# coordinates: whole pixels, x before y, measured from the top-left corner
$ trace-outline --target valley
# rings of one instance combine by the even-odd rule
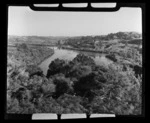
[[[128,115],[133,114],[137,115],[141,114],[141,108],[142,102],[141,98],[142,90],[142,35],[135,32],[118,32],[106,35],[90,36],[79,36],[75,37],[63,36],[55,37],[51,36],[47,37],[41,36],[8,36],[7,59],[7,112],[11,114],[15,113],[20,114],[45,113],[55,113],[59,114],[64,113],[112,113],[122,115]]]

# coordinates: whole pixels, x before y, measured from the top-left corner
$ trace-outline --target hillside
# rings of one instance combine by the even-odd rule
[[[88,36],[72,36],[74,37],[56,36],[57,37],[53,36],[17,36],[9,35],[8,38],[8,42],[9,44],[20,43],[37,44],[49,44],[49,45],[53,44],[57,44],[58,42],[58,41],[62,40],[64,44],[70,45],[78,43],[83,44],[83,43],[87,45],[90,44],[95,43],[93,42],[97,40],[100,41],[115,41],[126,40],[141,39],[142,35],[136,32],[118,32],[116,33],[111,33],[107,35]]]
[[[59,40],[63,40],[67,38],[68,37],[57,36],[59,37],[49,36],[15,36],[9,35],[8,38],[8,44],[22,43],[33,44],[47,44],[51,45],[52,44],[56,44]]]
[[[102,49],[103,51],[103,48],[108,46],[109,45],[122,43],[123,44],[129,43],[130,44],[137,45],[142,44],[142,35],[138,33],[134,32],[119,32],[115,33],[112,33],[107,35],[93,36],[87,36],[75,37],[66,39],[64,45],[70,46],[71,47],[80,49],[82,48],[91,50],[96,48],[98,51],[98,49]]]
[[[135,32],[119,32],[115,33],[111,33],[107,35],[102,35],[88,36],[78,36],[70,38],[68,39],[81,39],[82,38],[87,39],[91,38],[97,40],[112,40],[117,39],[121,40],[122,39],[126,40],[137,39],[142,38],[142,34]]]

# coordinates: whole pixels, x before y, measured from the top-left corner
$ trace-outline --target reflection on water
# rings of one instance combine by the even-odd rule
[[[56,59],[57,58],[65,60],[71,60],[77,56],[77,54],[81,53],[85,55],[89,56],[94,59],[95,63],[98,65],[104,64],[105,65],[112,63],[113,62],[105,57],[105,54],[102,54],[90,52],[76,51],[64,49],[58,49],[57,47],[53,47],[54,51],[54,54],[50,57],[42,62],[39,66],[43,71],[44,74],[46,75],[48,68],[48,67],[51,62],[52,61]]]

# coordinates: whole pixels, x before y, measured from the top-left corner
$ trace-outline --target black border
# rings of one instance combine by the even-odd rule
[[[6,29],[5,36],[4,41],[5,39],[4,45],[5,53],[4,57],[5,59],[4,64],[6,64],[2,66],[4,69],[3,73],[1,74],[4,78],[5,77],[3,82],[6,82],[7,74],[6,76],[7,71],[6,69],[7,63],[7,38],[8,20],[8,7],[11,6],[29,6],[31,9],[39,11],[76,11],[76,12],[81,11],[87,12],[86,11],[90,12],[89,11],[99,12],[102,11],[107,11],[111,12],[112,11],[116,11],[120,9],[120,7],[140,7],[142,11],[142,32],[143,46],[142,50],[143,68],[142,66],[143,75],[142,96],[142,114],[140,115],[119,115],[115,116],[119,119],[122,118],[124,119],[129,118],[129,119],[136,118],[145,118],[145,48],[146,34],[145,30],[146,18],[146,3],[142,2],[134,3],[136,2],[128,2],[120,3],[122,2],[117,2],[117,7],[113,9],[106,9],[108,8],[102,9],[100,9],[92,8],[89,3],[88,1],[88,7],[86,8],[68,8],[64,8],[61,6],[62,4],[62,2],[61,2],[57,0],[58,2],[52,0],[47,2],[48,1],[35,2],[34,0],[31,2],[30,0],[30,3],[26,1],[20,1],[20,0],[15,3],[10,3],[5,4],[5,8],[6,12],[5,14],[6,18]],[[11,115],[6,113],[6,83],[3,85],[5,86],[4,93],[2,96],[4,97],[4,104],[3,108],[4,118],[6,120],[31,120],[32,115],[20,114],[11,114]],[[59,7],[50,8],[46,8],[46,9],[42,7],[39,9],[38,7],[34,7],[33,4],[38,3],[60,3],[60,5]],[[74,2],[68,1],[64,1],[63,3],[83,3],[87,2],[86,0],[83,0],[79,2],[78,1]],[[98,120],[99,118],[95,118],[90,119],[88,114],[87,116],[88,118],[86,119],[91,120],[95,119]],[[108,0],[110,1],[105,1],[102,2],[116,2]],[[94,3],[99,2],[93,0],[92,2]],[[115,118],[106,118],[108,119],[113,119]],[[107,119],[105,118],[101,118],[99,119]],[[60,117],[60,115],[57,116]],[[60,120],[60,118],[57,119]],[[3,75],[4,73],[4,77]]]

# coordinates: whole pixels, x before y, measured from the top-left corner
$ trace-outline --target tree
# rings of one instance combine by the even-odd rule
[[[42,68],[40,68],[35,65],[28,65],[26,69],[26,72],[28,72],[30,77],[35,76],[33,75],[43,76],[43,71],[40,69]]]
[[[55,88],[56,87],[55,84],[51,83],[46,83],[41,86],[43,94],[46,96],[50,96],[56,91]]]
[[[27,44],[23,43],[21,44],[16,44],[18,51],[21,51],[28,50],[28,48]]]
[[[19,103],[23,103],[25,101],[29,101],[30,97],[31,99],[30,95],[30,91],[25,88],[21,87],[23,88],[20,88],[15,92],[12,93],[12,97],[17,99],[19,102]]]
[[[57,104],[57,101],[51,97],[42,97],[44,98],[39,98],[41,99],[37,100],[37,109],[36,110],[40,113],[54,113],[58,114],[62,113],[61,106],[60,106],[58,102]]]
[[[54,94],[57,99],[60,95],[61,95],[65,93],[73,93],[72,83],[73,84],[70,80],[71,79],[65,78],[66,77],[62,74],[58,74],[54,76],[53,81],[56,86],[55,89],[55,94]]]
[[[8,113],[13,114],[11,113],[15,114],[20,113],[20,110],[21,106],[20,108],[19,103],[17,99],[15,98],[8,98],[7,101],[7,113],[10,114]]]
[[[66,64],[67,63],[63,60],[61,60],[57,58],[58,59],[56,59],[50,63],[49,68],[47,72],[47,78],[48,78],[52,75],[62,72],[63,72],[64,69],[63,69]]]
[[[82,96],[82,97],[86,97],[90,99],[88,100],[92,100],[95,95],[94,90],[99,89],[101,89],[102,84],[100,83],[104,81],[105,81],[103,77],[103,81],[101,76],[101,78],[99,77],[98,79],[98,75],[94,72],[93,72],[91,73],[90,74],[79,79],[79,81],[74,84],[74,89],[76,94]]]
[[[83,54],[79,54],[71,61],[75,64],[80,63],[80,64],[85,65],[94,66],[95,64],[94,60],[90,57],[87,56]]]
[[[83,113],[87,112],[87,111],[83,105],[82,106],[83,99],[81,97],[77,96],[70,95],[68,94],[63,94],[65,95],[61,95],[57,100],[57,103],[60,103],[58,104],[62,107],[60,107],[62,111],[62,113]]]
[[[75,64],[68,72],[66,75],[66,77],[70,77],[70,78],[74,77],[74,78],[78,79],[91,73],[92,72],[92,68],[91,67],[87,65]]]

